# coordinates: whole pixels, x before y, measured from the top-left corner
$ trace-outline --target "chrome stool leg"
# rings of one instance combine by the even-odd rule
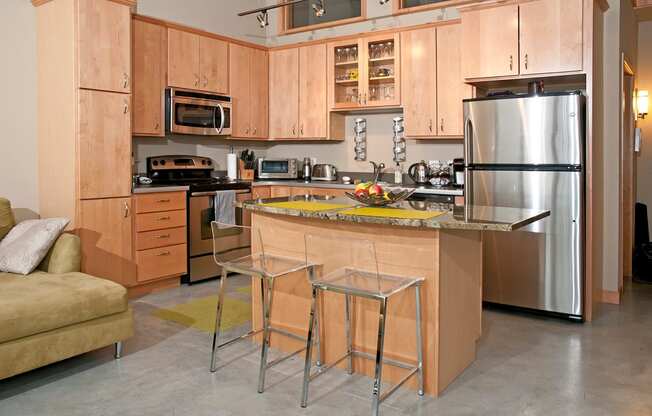
[[[416,324],[417,359],[418,360],[417,364],[418,372],[417,371],[418,383],[418,395],[423,397],[424,393],[423,361],[423,347],[422,338],[421,317],[420,286],[418,283],[415,287],[415,294]]]
[[[317,289],[314,285],[312,288],[312,295],[310,315],[308,332],[306,344],[306,350],[304,372],[303,384],[301,402],[301,407],[304,408],[307,406],[308,395],[308,391],[311,374],[313,340],[313,336],[316,314]]]
[[[386,297],[378,300],[380,304],[379,311],[378,337],[377,342],[377,350],[375,364],[375,373],[373,390],[372,395],[372,416],[379,416],[380,397],[380,393],[382,377],[383,351],[384,345],[385,327],[387,303]]]
[[[258,386],[258,393],[263,393],[264,389],[265,377],[267,366],[267,360],[270,343],[271,328],[270,330],[271,323],[270,320],[273,292],[274,278],[270,278],[268,282],[265,277],[261,277],[261,282],[263,310],[264,317],[263,320],[263,335]],[[265,287],[267,287],[267,295],[265,295]]]
[[[315,325],[314,333],[316,352],[317,357],[315,363],[316,367],[321,367],[322,365],[321,337],[321,332],[320,321],[317,313],[315,316],[315,320],[314,327]],[[310,281],[312,281],[314,277],[315,270],[314,269],[314,265],[308,266],[308,272],[310,276]]]
[[[216,351],[218,347],[218,341],[220,333],[221,327],[221,319],[223,307],[224,294],[225,290],[226,282],[228,271],[226,268],[223,268],[219,287],[218,299],[216,311],[216,319],[215,328],[213,336],[211,359],[210,371],[215,373],[216,369]]]
[[[353,356],[352,338],[351,327],[351,296],[347,294],[345,296],[345,325],[347,345],[347,357],[348,355],[347,364],[347,371],[349,375],[353,375],[353,364],[352,366]]]

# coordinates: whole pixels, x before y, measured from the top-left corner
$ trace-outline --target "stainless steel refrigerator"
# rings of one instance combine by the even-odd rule
[[[584,311],[584,150],[584,97],[578,92],[541,94],[537,96],[518,95],[464,100],[466,180],[466,196],[471,204],[542,209],[550,209],[551,216],[514,233],[488,232],[484,234],[484,270],[483,299],[488,302],[561,314],[572,319],[583,319]]]

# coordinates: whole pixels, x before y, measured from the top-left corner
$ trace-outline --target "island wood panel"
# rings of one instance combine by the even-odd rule
[[[502,6],[480,9],[466,10],[461,13],[462,25],[462,71],[464,78],[479,78],[518,75],[519,71],[518,53],[519,49],[518,27],[519,23],[518,15],[519,11],[517,3]]]
[[[168,29],[168,85],[172,87],[195,89],[199,89],[199,85],[200,77],[199,73],[200,61],[199,45],[200,43],[199,36],[195,34],[175,29]]]
[[[79,89],[78,94],[79,99],[78,154],[79,178],[79,194],[81,199],[86,199],[131,196],[131,177],[126,173],[131,171],[131,147],[132,143],[131,130],[130,95],[109,92]]]
[[[335,196],[339,197],[341,196],[345,196],[345,192],[350,191],[348,192],[353,192],[353,190],[342,189],[338,188],[320,188],[315,187],[311,188],[311,195],[329,196]]]
[[[252,217],[253,229],[261,231],[266,252],[300,259],[305,258],[304,234],[311,233],[333,237],[340,241],[342,250],[352,250],[357,238],[375,242],[381,272],[407,276],[421,276],[425,278],[422,293],[422,304],[425,390],[429,394],[436,396],[475,359],[475,344],[481,333],[481,240],[479,231],[444,231],[345,223],[253,212]],[[309,317],[310,287],[305,272],[297,272],[277,279],[275,284],[274,303],[271,314],[272,324],[305,337]],[[385,344],[385,357],[415,363],[416,349],[414,290],[408,290],[389,299]],[[346,351],[344,331],[344,296],[332,293],[323,293],[320,299],[322,350],[326,364],[332,362]],[[353,331],[354,349],[374,354],[377,339],[378,303],[372,300],[357,298],[354,302]],[[272,334],[271,341],[273,347],[286,351],[293,351],[301,346],[301,342]],[[255,328],[260,328],[260,287],[258,281],[253,280],[253,319]],[[354,361],[354,371],[372,376],[374,362],[357,357]],[[383,369],[383,379],[395,383],[405,375],[405,371],[386,365]],[[412,379],[406,386],[416,389],[416,380]],[[254,250],[258,249],[256,240]]]
[[[472,97],[472,87],[464,83],[461,68],[461,25],[448,25],[437,28],[437,56],[436,60],[437,86],[436,92],[437,98],[437,136],[454,137],[463,137],[463,99]]]
[[[252,188],[252,198],[255,199],[264,199],[271,198],[271,186],[255,186],[253,187]]]
[[[132,131],[134,135],[145,136],[157,136],[161,137],[165,136],[164,119],[164,92],[166,84],[166,75],[167,57],[166,53],[167,33],[165,27],[144,21],[133,19],[133,98],[132,121]]]
[[[299,138],[299,132],[299,54],[298,48],[284,50],[272,51],[269,55],[269,137],[275,139]]]
[[[540,1],[524,2],[519,6],[520,70],[520,74],[533,74],[572,71],[582,70],[583,8],[582,0],[538,0]]]
[[[201,89],[207,91],[222,94],[229,94],[228,62],[229,46],[227,42],[209,37],[199,36],[199,73],[201,77]]]
[[[106,0],[76,2],[78,14],[78,27],[77,40],[79,87],[91,89],[127,93],[131,92],[131,19],[130,8],[118,3]]]
[[[271,186],[270,193],[271,197],[273,198],[282,197],[286,197],[290,196],[290,187],[286,186]]]
[[[437,92],[436,41],[437,33],[435,27],[416,30],[401,32],[401,54],[403,102],[405,133],[406,137],[431,137],[436,135],[437,105]]]
[[[250,116],[251,138],[265,139],[268,137],[269,97],[269,83],[268,52],[258,49],[251,49],[250,80],[250,105],[251,111]],[[233,86],[230,92],[234,92]],[[230,48],[235,47],[232,43]]]
[[[250,87],[251,83],[251,59],[252,49],[250,48],[238,45],[231,45],[229,51],[229,68],[232,104],[233,108],[232,119],[232,137],[250,137],[250,125],[252,114],[251,91]]]
[[[299,48],[299,134],[301,138],[325,138],[328,136],[327,127],[327,119],[328,115],[327,106],[327,48],[325,44],[307,46]]]

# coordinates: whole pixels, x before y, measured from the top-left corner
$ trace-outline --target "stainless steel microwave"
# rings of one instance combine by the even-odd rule
[[[166,90],[166,127],[169,132],[178,134],[197,135],[231,135],[231,120],[232,114],[231,97],[200,92],[171,88]]]
[[[257,169],[258,178],[263,179],[298,179],[298,163],[297,159],[272,159],[258,158]]]

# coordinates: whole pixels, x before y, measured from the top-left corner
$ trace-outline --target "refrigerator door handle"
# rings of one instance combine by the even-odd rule
[[[473,143],[473,125],[470,117],[466,117],[464,124],[464,144],[465,162],[467,166],[472,163],[471,158],[471,150]]]

